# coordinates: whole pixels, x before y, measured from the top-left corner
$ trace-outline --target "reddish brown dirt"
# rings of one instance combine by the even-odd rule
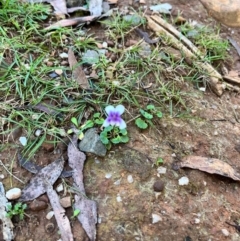
[[[190,240],[186,238],[191,236],[191,240],[214,241],[229,240],[235,241],[240,240],[240,236],[236,229],[225,223],[240,220],[239,203],[240,199],[239,190],[239,183],[227,178],[202,172],[197,170],[185,169],[174,171],[171,166],[175,161],[179,161],[184,156],[189,154],[207,157],[217,158],[228,163],[240,173],[240,118],[239,114],[240,104],[240,98],[238,94],[226,91],[222,97],[217,97],[211,92],[198,93],[196,100],[192,101],[191,109],[193,114],[192,118],[163,118],[156,128],[141,132],[135,127],[129,126],[130,137],[129,148],[123,146],[115,149],[102,159],[89,156],[86,163],[84,172],[87,195],[98,203],[97,241],[131,241],[135,240],[154,241],[177,241]],[[47,209],[37,212],[27,210],[27,217],[22,221],[14,220],[16,236],[15,241],[56,241],[60,239],[55,219],[47,220],[45,215],[52,209],[49,203]],[[218,24],[208,17],[206,11],[197,0],[187,1],[170,0],[169,3],[173,5],[175,14],[179,11],[184,18],[198,21],[204,24]],[[18,167],[15,158],[16,149],[9,149],[2,152],[0,157],[3,163],[9,167],[13,164],[13,174],[26,182],[33,175]],[[57,147],[54,151],[46,145],[34,156],[38,163],[43,166],[58,158],[59,154],[55,154]],[[89,240],[77,220],[73,219],[71,223],[75,240],[78,241]],[[240,39],[240,29],[232,29],[221,25],[221,33],[223,37],[230,36],[235,39]],[[22,184],[12,178],[10,178],[1,166],[0,171],[6,176],[3,182],[7,189],[16,186],[22,188]],[[167,168],[166,174],[158,174],[156,166],[152,165],[159,156],[165,161],[162,166]],[[164,192],[158,194],[153,191],[153,183],[158,180],[162,180],[165,184]],[[228,65],[229,70],[236,69],[239,59],[235,50],[231,47],[230,52],[233,57],[233,64]],[[186,186],[179,186],[177,180],[183,176],[187,176],[191,183]],[[136,157],[129,161],[125,151],[134,148]],[[159,222],[152,224],[152,214],[157,214],[161,218]],[[119,7],[129,6],[129,1],[119,1]],[[127,181],[128,174],[133,176],[133,184]],[[46,229],[50,222],[55,227],[50,231]],[[73,208],[68,208],[67,215],[71,217]],[[224,236],[222,229],[228,230],[229,236]],[[104,176],[110,172],[112,176],[109,180]],[[71,185],[71,178],[63,182]],[[61,145],[60,149],[65,153],[66,149]],[[117,197],[121,197],[121,201],[117,202]],[[59,179],[56,185],[63,181]],[[61,198],[66,194],[60,193]],[[100,38],[105,39],[101,34]]]

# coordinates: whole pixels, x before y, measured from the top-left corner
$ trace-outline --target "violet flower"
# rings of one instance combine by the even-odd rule
[[[115,107],[110,105],[105,108],[105,110],[107,114],[108,115],[103,124],[103,127],[106,127],[110,125],[114,126],[118,126],[120,130],[121,129],[125,129],[126,128],[126,124],[125,122],[121,117],[125,109],[123,105],[119,105]]]

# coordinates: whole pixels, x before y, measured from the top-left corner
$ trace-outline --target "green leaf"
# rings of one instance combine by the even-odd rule
[[[157,166],[163,164],[163,159],[162,158],[158,158],[156,162],[156,164]]]
[[[119,136],[116,137],[111,139],[111,141],[113,144],[117,144],[121,142],[121,137]]]
[[[123,143],[127,143],[129,141],[129,137],[127,136],[121,136],[121,142]]]
[[[100,113],[98,112],[94,114],[93,117],[95,118],[99,118],[100,117]]]
[[[99,119],[95,119],[94,121],[95,123],[100,125],[103,124],[104,120],[105,119],[101,118]]]
[[[159,111],[156,113],[157,117],[162,118],[163,115],[161,111]]]
[[[73,215],[73,217],[75,217],[79,215],[80,214],[80,210],[79,209],[75,209]]]
[[[141,129],[145,129],[149,126],[148,125],[145,121],[140,118],[138,118],[135,120],[135,124]]]
[[[147,112],[142,109],[140,109],[140,113],[147,119],[152,119],[153,117],[153,115]]]
[[[103,144],[107,145],[109,142],[109,141],[106,135],[104,135],[106,134],[102,132],[100,135],[100,140],[101,140]]]
[[[151,104],[150,104],[148,105],[147,105],[146,109],[149,110],[155,110],[155,106]]]
[[[77,128],[78,126],[78,122],[76,118],[77,117],[73,117],[72,116],[71,121]]]
[[[82,131],[90,128],[94,126],[94,122],[91,120],[87,120],[85,124],[83,124],[80,128]]]
[[[110,125],[110,126],[105,127],[104,130],[105,132],[109,132],[113,130],[113,126]]]
[[[126,129],[122,129],[118,132],[123,135],[124,135],[124,136],[128,134],[128,133]]]
[[[80,132],[78,136],[78,139],[81,140],[84,138],[84,133],[82,132]]]
[[[72,128],[71,130],[70,128],[67,132],[67,134],[72,134],[73,132]]]

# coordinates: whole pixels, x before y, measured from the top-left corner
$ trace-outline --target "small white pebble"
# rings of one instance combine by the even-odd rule
[[[160,215],[156,214],[152,214],[152,224],[157,223],[157,222],[162,221],[162,217]]]
[[[6,196],[8,200],[13,200],[18,199],[21,195],[21,189],[17,188],[13,188],[11,189],[6,192]]]
[[[108,179],[112,177],[112,173],[107,173],[105,176],[106,179]]]
[[[68,54],[64,52],[59,55],[61,58],[68,58]]]
[[[199,224],[200,223],[200,219],[199,218],[195,218],[194,222],[195,224]]]
[[[64,189],[63,184],[61,183],[56,187],[56,191],[59,192],[63,191]]]
[[[128,175],[127,179],[128,183],[133,183],[134,180],[133,179],[132,175]]]
[[[108,43],[107,42],[103,42],[102,45],[103,48],[107,48],[108,47]]]
[[[184,185],[188,185],[189,184],[189,180],[188,177],[181,177],[178,181],[178,182],[180,186]]]
[[[223,235],[227,237],[228,235],[229,237],[229,231],[227,229],[223,229],[221,230],[223,234]]]
[[[59,74],[59,76],[63,74],[63,70],[61,69],[56,69],[55,72],[58,76]]]
[[[42,131],[41,129],[37,129],[34,134],[35,134],[36,137],[39,137],[41,135]]]
[[[116,200],[117,198],[117,202],[122,202],[122,199],[120,195],[118,193]]]
[[[176,154],[174,153],[173,152],[171,156],[173,157],[176,157]]]
[[[100,217],[97,219],[99,224],[102,222],[102,218]]]
[[[51,211],[47,213],[46,217],[49,221],[54,215],[54,211]]]
[[[199,90],[203,92],[207,91],[206,90],[206,88],[204,87],[200,87]]]
[[[162,167],[158,167],[157,170],[158,173],[161,174],[165,174],[167,169],[168,168]]]
[[[19,139],[20,143],[24,146],[28,145],[27,144],[27,138],[23,136],[22,135]]]
[[[4,179],[5,178],[4,174],[0,174],[0,179]]]

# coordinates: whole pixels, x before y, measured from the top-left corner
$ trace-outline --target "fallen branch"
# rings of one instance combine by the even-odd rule
[[[152,30],[156,32],[157,35],[161,34],[165,34],[171,41],[171,44],[182,52],[188,63],[189,64],[194,64],[200,67],[208,73],[209,79],[209,83],[214,92],[219,96],[221,96],[225,87],[225,86],[222,82],[222,77],[212,66],[207,63],[202,62],[203,57],[201,57],[199,52],[195,46],[188,40],[185,37],[184,42],[193,52],[192,52],[181,42],[182,40],[182,36],[180,32],[179,32],[171,26],[170,31],[169,28],[169,24],[163,22],[166,22],[158,16],[146,16],[148,21],[148,25]],[[180,40],[177,38],[179,36]],[[163,26],[160,25],[162,24]],[[176,35],[177,37],[174,36]]]

